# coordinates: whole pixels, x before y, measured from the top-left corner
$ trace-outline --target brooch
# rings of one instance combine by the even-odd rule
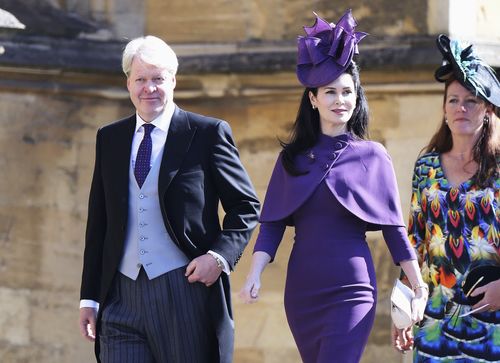
[[[307,153],[307,157],[309,158],[310,162],[314,162],[315,160],[315,156],[312,150]]]

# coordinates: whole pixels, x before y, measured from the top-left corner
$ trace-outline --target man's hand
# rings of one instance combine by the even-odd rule
[[[97,310],[93,308],[85,307],[80,308],[79,324],[81,335],[86,339],[92,342],[95,342],[96,324]]]
[[[217,279],[221,275],[222,269],[217,266],[217,262],[213,256],[209,254],[204,254],[192,260],[187,266],[185,275],[190,283],[200,282],[206,285],[207,287],[212,285]]]

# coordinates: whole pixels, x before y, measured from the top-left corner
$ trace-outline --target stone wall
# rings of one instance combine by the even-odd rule
[[[422,1],[363,0],[337,1],[333,10],[330,1],[314,1],[314,9],[304,0],[243,1],[151,0],[140,2],[133,0],[1,0],[0,7],[10,4],[14,10],[26,5],[35,15],[50,5],[60,12],[50,12],[60,20],[65,12],[80,16],[80,28],[70,21],[55,22],[46,17],[37,21],[17,16],[23,23],[39,26],[34,38],[0,37],[5,53],[0,57],[0,164],[2,175],[0,185],[0,363],[85,363],[93,361],[92,347],[80,337],[77,325],[79,290],[88,193],[93,165],[96,130],[102,125],[129,114],[132,110],[118,66],[120,40],[147,32],[165,37],[184,58],[176,89],[176,101],[182,108],[229,120],[244,163],[262,201],[279,148],[277,137],[285,138],[295,116],[301,91],[286,53],[294,50],[294,40],[303,25],[312,23],[312,11],[329,20],[337,19],[346,7],[351,7],[363,30],[373,34],[361,48],[365,55],[362,74],[371,110],[371,137],[385,145],[392,157],[398,180],[404,215],[408,212],[412,167],[417,155],[437,126],[441,113],[442,87],[433,80],[432,73],[436,64],[428,51],[421,52],[420,43],[432,50],[429,34],[450,29],[449,23],[443,28],[442,19],[455,19],[461,0],[440,0],[441,8],[436,8],[434,0]],[[236,298],[249,267],[256,232],[236,271],[231,275],[236,329],[235,363],[296,363],[300,360],[286,322],[282,305],[285,272],[294,232],[288,229],[276,259],[265,271],[260,303],[246,306]],[[397,274],[380,234],[370,232],[368,236],[376,266],[379,295],[376,321],[362,363],[401,362],[401,357],[390,348],[388,299],[392,282]],[[498,8],[496,0],[474,1],[474,18],[478,19],[477,34],[499,49],[498,22],[490,21]],[[50,32],[40,25],[48,21],[55,25]],[[497,51],[487,55],[499,65]],[[255,53],[264,54],[255,65]],[[82,37],[98,43],[79,41]],[[205,54],[216,55],[207,61]],[[226,57],[232,60],[218,65]]]
[[[157,34],[174,43],[199,42],[207,43],[214,42],[238,42],[252,40],[258,41],[267,40],[294,40],[302,31],[302,25],[312,25],[314,19],[313,10],[326,19],[334,22],[350,7],[361,26],[361,30],[380,36],[425,34],[427,29],[426,14],[427,3],[423,1],[414,2],[408,1],[396,2],[385,0],[364,1],[360,0],[350,1],[336,1],[334,8],[329,0],[315,1],[313,8],[308,1],[294,0],[278,0],[274,1],[258,0],[237,2],[226,0],[218,0],[207,2],[200,0],[187,0],[180,2],[149,1],[147,8],[148,19],[146,29],[148,33]]]

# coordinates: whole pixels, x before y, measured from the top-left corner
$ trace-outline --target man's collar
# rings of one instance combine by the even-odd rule
[[[163,112],[156,118],[150,122],[152,124],[166,133],[168,133],[169,128],[173,114],[175,110],[176,106],[173,102],[168,102]],[[145,122],[136,111],[136,124],[135,131],[137,131]]]

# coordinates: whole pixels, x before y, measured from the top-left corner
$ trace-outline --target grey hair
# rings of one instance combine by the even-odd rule
[[[148,35],[143,37],[135,38],[128,43],[125,48],[122,55],[122,69],[126,76],[129,77],[133,60],[137,57],[144,62],[157,67],[167,69],[172,75],[176,74],[178,66],[178,60],[176,55],[170,46],[158,37]]]

